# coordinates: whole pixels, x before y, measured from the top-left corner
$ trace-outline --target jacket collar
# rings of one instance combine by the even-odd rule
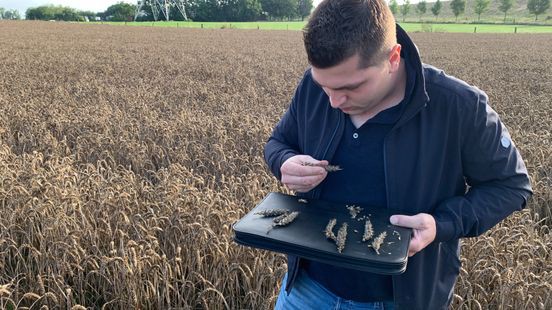
[[[396,25],[397,31],[397,41],[402,47],[402,53],[416,73],[415,85],[410,102],[408,103],[402,116],[396,126],[399,126],[411,118],[422,108],[426,105],[429,99],[425,86],[425,81],[422,64],[418,49],[406,32],[398,24]]]

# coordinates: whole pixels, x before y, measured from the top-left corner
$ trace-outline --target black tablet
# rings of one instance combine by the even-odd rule
[[[387,209],[360,205],[332,203],[320,200],[308,200],[280,193],[270,193],[253,209],[233,225],[235,243],[243,245],[288,254],[347,268],[383,274],[394,275],[403,273],[406,269],[411,232],[412,229],[391,225],[388,218],[394,213]]]

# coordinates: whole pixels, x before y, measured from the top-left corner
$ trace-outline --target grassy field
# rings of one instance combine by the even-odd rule
[[[178,22],[174,21],[165,22],[164,20],[159,22],[93,22],[95,23],[115,25],[149,26],[164,27],[200,28],[215,29],[222,29],[226,28],[239,29],[250,29],[273,30],[301,30],[305,24],[305,22],[298,21],[282,22],[232,22],[234,23],[226,22],[188,22],[182,21]]]
[[[474,31],[478,33],[552,33],[552,25],[515,25],[493,24],[461,24],[439,23],[423,23],[408,22],[399,24],[409,32],[441,32],[464,33],[473,33]],[[98,22],[102,24],[142,26],[196,28],[221,29],[227,28],[238,29],[282,30],[301,30],[306,22],[295,21],[287,22],[237,22],[233,23],[221,22],[180,22],[170,21],[168,22]]]

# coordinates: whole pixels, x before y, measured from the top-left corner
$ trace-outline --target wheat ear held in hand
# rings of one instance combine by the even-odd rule
[[[340,166],[336,165],[330,165],[324,166],[317,164],[316,164],[309,162],[302,162],[302,165],[305,166],[317,166],[322,167],[328,172],[334,172],[338,171],[343,170]]]

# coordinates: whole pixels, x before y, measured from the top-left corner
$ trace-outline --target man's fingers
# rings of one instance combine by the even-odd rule
[[[436,232],[436,225],[434,219],[430,214],[420,213],[414,216],[400,215],[392,215],[389,220],[392,224],[413,229],[413,232],[409,247],[409,256],[412,256],[421,251],[428,245],[435,240]]]
[[[322,182],[327,175],[327,171],[324,167],[330,164],[325,160],[319,161],[307,155],[298,155],[291,157],[284,162],[281,167],[281,182],[291,190],[299,192],[308,192]]]
[[[422,246],[419,240],[414,238],[410,240],[412,241],[411,242],[409,248],[409,254],[408,252],[409,257],[413,256],[415,254],[420,251],[425,247],[423,246]]]
[[[286,165],[283,170],[283,172],[288,175],[302,177],[309,176],[322,175],[326,172],[324,168],[319,166],[304,166],[300,164],[292,163],[294,164]]]
[[[304,176],[282,175],[282,182],[286,185],[291,189],[302,188],[306,188],[313,187],[320,183],[324,178],[324,177],[323,173],[322,175]],[[292,187],[297,187],[295,188]]]
[[[419,228],[421,224],[421,219],[417,216],[396,215],[394,215],[390,217],[390,222],[394,225],[410,228]]]

